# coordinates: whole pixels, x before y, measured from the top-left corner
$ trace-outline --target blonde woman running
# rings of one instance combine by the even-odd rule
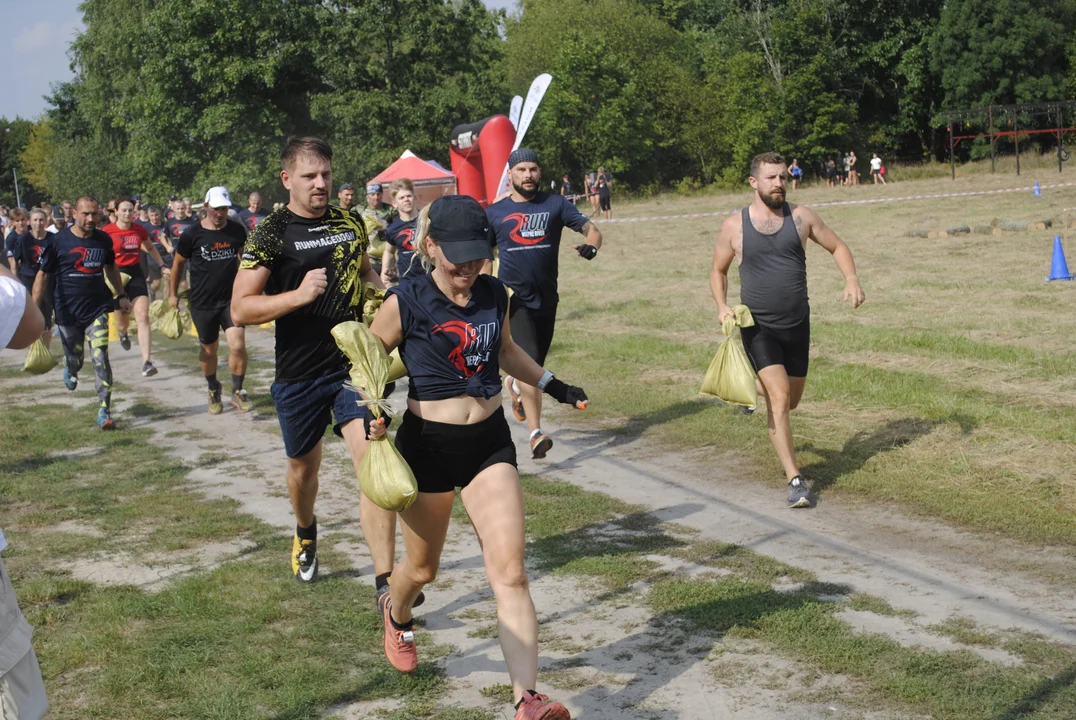
[[[569,720],[568,709],[536,692],[538,624],[524,564],[524,509],[514,446],[500,400],[502,369],[524,382],[538,387],[562,403],[584,408],[588,399],[582,389],[566,385],[542,368],[512,341],[507,315],[508,299],[504,284],[479,270],[491,257],[492,233],[484,211],[474,199],[464,196],[446,196],[436,200],[420,213],[414,249],[433,270],[391,289],[371,328],[389,351],[398,347],[409,372],[408,408],[396,437],[396,446],[414,471],[420,495],[412,507],[400,514],[407,557],[393,569],[389,592],[380,602],[385,628],[385,653],[393,666],[406,673],[418,667],[411,607],[421,588],[436,578],[457,487],[480,541],[488,578],[496,600],[500,642],[513,688],[517,720]],[[371,440],[384,437],[385,427],[379,422],[369,424]]]

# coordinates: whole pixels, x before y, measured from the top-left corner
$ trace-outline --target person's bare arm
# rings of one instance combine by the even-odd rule
[[[359,272],[361,280],[372,284],[376,287],[383,290],[386,286],[379,274],[373,270],[372,264],[367,253],[364,253],[360,264],[360,268]]]
[[[831,253],[838,267],[844,276],[846,283],[842,299],[846,301],[851,300],[853,308],[860,306],[865,300],[865,294],[860,285],[853,257],[846,243],[838,237],[832,229],[828,227],[818,214],[809,208],[800,205],[798,209],[807,225],[810,238]]]
[[[391,278],[388,273],[388,269],[396,264],[396,251],[393,245],[386,243],[384,249],[382,257],[382,265],[381,278],[383,286],[388,286],[391,281]]]
[[[270,277],[270,269],[259,265],[252,268],[239,270],[233,286],[231,309],[232,321],[238,325],[256,325],[272,321],[286,314],[311,303],[327,290],[327,272],[323,267],[308,271],[297,289],[274,295],[264,295],[264,289]]]
[[[589,221],[580,229],[579,233],[585,235],[585,244],[591,245],[596,249],[602,248],[603,237],[600,231],[593,222]],[[577,245],[573,247],[578,251],[581,246]]]
[[[185,276],[184,271],[187,259],[177,253],[173,258],[172,272],[169,278],[169,294],[168,301],[172,308],[178,309],[178,285]]]
[[[141,245],[143,250],[148,253],[155,263],[165,271],[169,269],[164,267],[163,259],[150,238],[146,237],[142,241]]]
[[[115,264],[105,266],[104,271],[113,287],[119,289],[119,294],[123,295],[124,284],[119,269]],[[118,306],[122,313],[130,313],[131,309],[131,304],[129,299],[125,296],[119,298]]]
[[[403,333],[398,297],[394,294],[389,294],[376,313],[370,325],[371,332],[380,339],[385,348],[387,353],[390,353],[402,343]]]
[[[43,273],[39,273],[35,284],[33,296],[28,293],[25,297],[25,302],[20,321],[13,336],[6,347],[13,349],[23,349],[28,347],[36,340],[40,338],[45,328],[44,318],[38,307],[38,303],[33,300],[42,295],[46,286],[44,284],[41,291],[37,291],[37,285],[41,280]],[[6,268],[0,267],[0,276],[8,277],[13,281],[21,284],[14,272],[8,272]]]
[[[728,280],[728,271],[736,255],[733,243],[735,234],[740,226],[741,219],[738,213],[725,220],[719,230],[715,246],[710,277],[710,288],[718,309],[718,319],[721,323],[725,317],[733,314],[727,300]]]
[[[43,271],[39,271],[36,276],[32,291],[32,300],[38,306],[44,298],[47,291],[48,285],[51,278],[51,273],[47,273]]]

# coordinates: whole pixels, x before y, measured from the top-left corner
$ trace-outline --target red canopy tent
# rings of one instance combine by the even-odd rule
[[[420,159],[408,149],[394,162],[369,182],[379,182],[387,185],[396,179],[409,178],[415,186],[416,208],[422,207],[440,196],[456,194],[456,178],[452,173],[434,166]],[[385,203],[391,203],[387,186],[385,192]]]

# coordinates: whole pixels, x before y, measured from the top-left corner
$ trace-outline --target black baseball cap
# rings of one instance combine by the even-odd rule
[[[477,260],[492,259],[493,232],[485,212],[477,201],[466,195],[450,195],[438,198],[430,205],[429,216],[429,236],[438,242],[447,260],[456,265]]]
[[[353,188],[352,184],[348,183],[344,183],[339,187],[339,191],[353,190]]]

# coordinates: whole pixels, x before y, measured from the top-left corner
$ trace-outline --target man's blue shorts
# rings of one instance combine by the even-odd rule
[[[327,425],[334,421],[333,429],[336,435],[342,436],[341,429],[342,425],[354,419],[373,418],[367,406],[359,405],[361,398],[357,392],[344,386],[350,376],[347,368],[332,374],[312,379],[282,383],[274,382],[270,390],[276,409],[283,437],[286,453],[289,458],[299,458],[311,452],[322,438]],[[391,382],[385,389],[384,397],[388,397],[396,385]]]

